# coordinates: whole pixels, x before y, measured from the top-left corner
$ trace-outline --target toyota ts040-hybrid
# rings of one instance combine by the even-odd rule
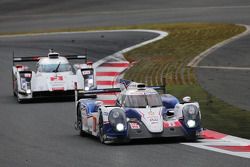
[[[131,82],[128,87],[123,89],[117,88],[105,89],[89,91],[76,91],[76,119],[75,128],[79,131],[81,135],[88,133],[99,138],[102,143],[121,142],[129,141],[132,139],[153,138],[178,137],[187,139],[193,141],[195,141],[199,135],[201,130],[201,115],[198,102],[191,102],[191,98],[187,96],[183,98],[183,102],[181,102],[175,97],[169,94],[164,94],[160,95],[156,90],[160,87],[147,87],[143,84],[139,83]],[[94,99],[77,99],[77,94],[85,93],[89,94],[94,93],[94,94],[103,93],[109,93],[112,92],[121,92],[117,97],[116,104],[113,106],[107,106],[102,103],[104,102]]]

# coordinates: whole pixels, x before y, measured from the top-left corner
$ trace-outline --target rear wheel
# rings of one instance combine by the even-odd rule
[[[13,95],[16,97],[17,96],[16,91],[16,87],[17,87],[15,82],[14,79],[14,74],[12,74],[12,81]]]
[[[82,118],[81,114],[80,107],[78,107],[77,112],[77,126],[79,130],[79,135],[81,136],[85,136],[85,133],[82,129]]]

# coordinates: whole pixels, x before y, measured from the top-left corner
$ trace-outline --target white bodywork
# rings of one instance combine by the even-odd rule
[[[29,71],[27,66],[17,65],[13,65],[13,92],[17,97],[18,101],[25,99],[32,99],[36,93],[42,93],[47,92],[53,94],[53,92],[64,91],[62,92],[72,91],[73,95],[74,95],[73,91],[75,90],[75,83],[77,83],[77,89],[85,89],[87,86],[83,75],[85,75],[83,71],[85,69],[89,69],[89,71],[93,71],[92,74],[93,76],[90,82],[92,83],[92,88],[96,87],[94,80],[95,80],[95,73],[94,69],[86,64],[78,64],[70,65],[68,59],[64,57],[58,55],[58,57],[40,57],[37,63],[37,67],[36,71]]]

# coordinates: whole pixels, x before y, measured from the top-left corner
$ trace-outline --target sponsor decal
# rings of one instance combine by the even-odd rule
[[[33,75],[29,73],[25,73],[24,76],[26,78],[31,78],[32,76]]]
[[[55,87],[57,88],[52,88],[52,91],[64,91],[64,87]]]
[[[159,120],[158,116],[152,116],[148,117],[149,122],[152,124],[158,123],[159,121]]]
[[[153,114],[154,116],[154,112],[150,110],[148,113],[148,114],[152,116]]]
[[[51,76],[50,79],[52,81],[63,81],[63,76]]]
[[[84,75],[88,75],[92,73],[88,70],[89,71],[82,71],[83,76]]]
[[[148,121],[153,122],[158,122],[158,117],[152,117],[148,119],[150,120]]]
[[[163,124],[164,129],[165,128],[176,127],[180,127],[181,125],[181,123],[180,122],[175,120],[176,121],[164,121]]]
[[[138,123],[129,123],[132,130],[133,129],[140,129],[140,127]]]

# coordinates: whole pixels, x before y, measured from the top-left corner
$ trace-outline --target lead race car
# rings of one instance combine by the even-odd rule
[[[86,63],[87,56],[75,55],[68,55],[60,56],[60,54],[50,50],[47,56],[20,57],[13,57],[13,69],[12,67],[13,75],[13,93],[17,98],[18,102],[21,102],[25,100],[36,98],[46,97],[53,96],[70,96],[74,97],[75,84],[76,82],[79,89],[87,90],[96,89],[95,75],[95,71],[92,67],[92,63]],[[37,62],[36,67],[36,71],[29,70],[29,66],[25,65],[15,64],[21,62]],[[86,60],[80,64],[70,64],[69,60]]]
[[[76,91],[76,116],[75,128],[80,131],[80,136],[87,133],[100,138],[101,143],[122,142],[126,142],[135,139],[160,137],[179,137],[187,139],[194,142],[199,136],[201,129],[201,115],[198,102],[191,102],[191,98],[187,96],[183,98],[184,102],[180,102],[177,98],[169,94],[163,94],[161,95],[155,90],[163,87],[147,87],[143,84],[139,83],[131,82],[128,87],[122,89],[118,88],[105,89],[90,91]],[[92,93],[96,94],[101,93],[110,93],[112,92],[120,92],[117,98],[115,106],[105,106],[102,101],[94,99],[79,99],[77,98],[79,94],[84,93],[90,94]]]

